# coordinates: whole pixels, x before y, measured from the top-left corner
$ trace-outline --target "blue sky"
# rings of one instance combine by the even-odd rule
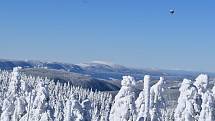
[[[2,0],[0,3],[0,58],[11,59],[23,59],[43,60],[76,63],[86,62],[96,60],[101,60],[126,65],[131,67],[148,68],[179,69],[203,71],[211,71],[215,72],[215,11],[215,0],[167,0],[163,1],[147,0]],[[173,17],[167,12],[172,8],[176,8],[176,13]]]

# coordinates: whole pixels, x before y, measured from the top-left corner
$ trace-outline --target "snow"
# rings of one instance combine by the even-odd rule
[[[192,81],[187,79],[184,79],[179,90],[180,91],[180,95],[178,99],[178,104],[175,110],[175,120],[178,121],[195,121],[196,116],[199,116],[197,115],[196,115],[198,111],[199,110],[195,110],[195,108],[197,104],[195,99],[197,98],[195,97],[198,92],[197,93],[197,88],[193,85]]]
[[[195,80],[194,85],[198,88],[199,94],[203,94],[207,89],[208,83],[208,76],[205,74],[201,74],[195,79],[196,81]]]
[[[144,120],[146,120],[150,119],[149,113],[150,103],[150,85],[149,87],[150,80],[151,80],[149,75],[145,75],[144,78],[144,89],[145,103],[145,108],[143,118],[144,116]]]
[[[85,63],[75,64],[81,67],[85,68],[93,66],[108,66],[114,68],[123,68],[123,66],[115,64],[111,62],[97,60],[89,62],[87,63]]]
[[[112,62],[101,61],[95,60],[97,61],[92,61],[88,63],[85,63],[75,64],[80,66],[83,67],[87,67],[98,64],[99,65],[107,65],[111,67],[112,67],[116,64],[110,63]]]
[[[214,121],[215,119],[215,106],[214,108],[215,104],[215,100],[213,95],[211,91],[206,91],[203,96],[202,101],[202,109],[200,114],[199,121]]]
[[[112,66],[115,65],[113,63],[105,61],[101,61],[95,60],[97,61],[93,61],[90,63],[100,64]]]
[[[166,106],[165,101],[163,95],[164,87],[163,89],[164,82],[165,82],[163,77],[160,77],[160,80],[150,88],[149,84],[151,80],[149,75],[145,75],[144,78],[144,90],[140,92],[139,96],[135,102],[138,114],[137,121],[159,121],[164,120],[164,115],[166,110]]]
[[[160,79],[156,84],[151,87],[150,92],[150,102],[151,116],[151,120],[155,121],[160,120],[162,120],[162,116],[163,118],[166,112],[166,102],[164,98],[164,87],[163,89],[165,82],[165,81],[163,77],[160,77]]]
[[[191,80],[185,79],[184,79],[179,90],[180,91],[180,95],[178,99],[178,105],[176,108],[175,113],[175,117],[176,121],[214,121],[215,119],[215,109],[214,96],[213,92],[211,92],[215,89],[212,89],[212,91],[208,88],[208,82],[209,84],[208,76],[205,74],[201,74],[196,78],[194,84]]]
[[[144,75],[142,90],[138,96],[137,85],[142,83],[140,82],[136,83],[134,77],[130,76],[123,76],[121,82],[121,88],[114,98],[109,92],[103,92],[93,91],[89,89],[84,89],[80,87],[75,87],[68,83],[52,82],[54,81],[47,78],[29,76],[19,73],[20,67],[15,67],[12,72],[4,71],[0,70],[0,120],[3,121],[174,121],[215,121],[215,85],[212,89],[208,88],[209,78],[206,74],[200,74],[195,80],[183,79],[183,80],[179,89],[180,95],[179,95],[176,107],[168,107],[168,101],[165,94],[166,94],[166,81],[164,77],[162,77],[158,80],[152,80],[150,75]],[[153,86],[151,82],[155,82]]]
[[[134,120],[136,117],[135,100],[135,91],[134,93],[135,82],[134,78],[130,76],[123,76],[123,80],[121,82],[122,87],[121,88],[117,95],[115,96],[114,103],[112,107],[110,112],[110,116],[109,120],[112,121],[123,121]]]

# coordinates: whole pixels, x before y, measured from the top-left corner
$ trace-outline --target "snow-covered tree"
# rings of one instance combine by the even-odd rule
[[[4,71],[0,70],[0,109],[1,121],[48,121],[46,120],[53,121],[62,121],[66,120],[66,112],[65,110],[69,107],[71,108],[70,116],[74,117],[78,120],[84,120],[92,121],[101,120],[108,121],[112,102],[112,95],[106,92],[93,91],[89,89],[84,89],[80,87],[76,87],[68,83],[60,83],[58,80],[55,84],[54,80],[39,77],[27,76],[19,72],[20,68],[14,68],[12,72]],[[73,100],[71,94],[76,94],[78,98]],[[67,101],[71,103],[71,106],[69,106],[68,107],[66,103]]]
[[[63,121],[64,119],[64,115],[63,111],[64,107],[63,101],[61,96],[59,94],[58,99],[59,99],[56,103],[55,112],[54,113],[55,121]]]
[[[150,121],[151,119],[149,111],[150,111],[150,85],[149,87],[150,80],[151,80],[149,75],[145,75],[144,78],[144,90],[140,93],[138,98],[135,103],[136,103],[136,107],[140,109],[138,109],[138,114],[137,121]]]
[[[27,106],[27,103],[24,96],[19,96],[21,97],[17,97],[15,103],[15,108],[14,113],[12,119],[12,121],[17,121],[21,119],[21,117],[27,113],[27,108],[26,110]]]
[[[213,87],[212,91],[210,90],[208,89],[209,79],[208,81],[208,76],[205,74],[200,74],[196,79],[195,83],[194,83],[198,89],[199,98],[201,99],[201,110],[199,118],[199,121],[214,121],[215,119],[215,98],[213,94],[214,89]]]
[[[180,91],[180,95],[178,99],[178,104],[175,110],[173,108],[175,103],[169,100],[163,98],[169,96],[163,91],[164,85],[164,79],[162,76],[159,81],[151,87],[149,87],[151,80],[149,75],[145,75],[143,89],[139,94],[139,96],[136,100],[136,94],[134,93],[139,91],[135,89],[136,86],[134,78],[130,76],[124,76],[121,82],[122,87],[116,96],[112,98],[112,94],[106,92],[94,91],[91,89],[84,89],[81,87],[76,87],[69,83],[63,83],[46,78],[30,76],[20,73],[20,67],[15,67],[12,72],[0,70],[0,120],[3,121],[172,121],[171,119],[178,121],[215,121],[215,85],[212,90],[208,86],[209,81],[207,75],[201,73],[193,84],[192,80],[184,79],[179,90]],[[114,101],[111,99],[114,98]]]
[[[166,104],[164,98],[164,89],[163,84],[164,86],[164,81],[165,81],[163,77],[160,77],[160,79],[156,84],[151,87],[150,92],[150,108],[151,120],[154,121],[158,121],[165,120],[161,118],[163,118],[166,116],[164,116],[166,112]]]
[[[175,112],[174,116],[176,121],[194,121],[198,119],[198,104],[196,102],[196,96],[198,92],[197,88],[193,85],[192,81],[187,79],[184,79],[179,90],[180,91],[180,95],[178,99],[178,104],[175,110]]]
[[[208,91],[205,92],[202,99],[202,109],[200,114],[199,121],[215,121],[215,99],[212,92],[208,90]]]
[[[54,119],[52,119],[53,117],[49,115],[51,115],[53,114],[50,114],[50,110],[51,110],[49,106],[49,92],[46,86],[42,80],[41,79],[37,85],[35,96],[34,96],[33,92],[34,94],[33,89],[29,98],[29,100],[28,113],[24,116],[23,116],[21,120],[23,121],[25,120],[38,121],[42,121],[47,120],[51,121]]]
[[[91,121],[92,117],[92,108],[91,103],[89,99],[85,99],[82,103],[81,105],[83,110],[84,120],[87,121]]]
[[[68,99],[66,103],[66,105],[64,109],[65,109],[64,112],[65,116],[64,114],[64,121],[71,121],[72,120],[71,113],[71,101]]]
[[[84,119],[83,115],[83,111],[81,105],[78,101],[76,96],[74,95],[72,95],[70,102],[71,100],[71,121],[83,121]]]
[[[135,82],[134,78],[130,76],[123,76],[123,80],[121,82],[122,87],[121,88],[117,95],[115,96],[114,103],[111,109],[110,116],[109,120],[112,121],[134,121],[136,117],[135,100],[135,91],[134,93]]]
[[[197,88],[198,89],[198,93],[201,95],[204,95],[202,94],[206,92],[208,88],[207,89],[209,81],[208,80],[208,76],[205,74],[201,74],[195,79],[196,81],[195,80],[194,84]]]
[[[209,79],[208,75],[204,74],[200,74],[195,80],[196,80],[194,83],[195,87],[196,86],[198,90],[198,95],[196,97],[196,102],[198,105],[198,113],[199,115],[201,111],[203,106],[203,99],[204,95],[206,92],[210,95],[211,92],[209,92],[208,87],[209,82],[208,78]]]
[[[136,111],[139,112],[140,112],[140,110],[144,111],[145,109],[145,101],[144,90],[140,92],[138,97],[135,102],[136,107]]]
[[[1,120],[4,121],[8,121],[12,120],[14,121],[19,119],[19,117],[20,113],[22,114],[23,112],[19,112],[21,111],[19,109],[23,107],[19,107],[22,105],[19,105],[20,101],[19,99],[20,93],[20,76],[18,70],[19,72],[20,67],[15,67],[12,72],[10,76],[11,76],[11,81],[9,82],[8,93],[8,97],[4,100],[2,110],[3,111],[1,116]]]
[[[10,95],[4,100],[2,108],[1,121],[11,121],[12,117],[11,116],[13,115],[15,107],[14,100],[15,102],[15,99],[12,94]]]

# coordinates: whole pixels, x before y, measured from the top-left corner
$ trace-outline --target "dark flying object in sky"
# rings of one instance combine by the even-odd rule
[[[169,13],[172,15],[175,14],[175,10],[174,9],[170,9]]]

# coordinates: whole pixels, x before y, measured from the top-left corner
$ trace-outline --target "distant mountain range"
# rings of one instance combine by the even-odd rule
[[[13,67],[21,66],[23,69],[22,71],[27,74],[45,77],[46,76],[55,80],[59,80],[62,82],[68,82],[68,81],[74,84],[75,85],[79,85],[83,87],[96,89],[99,90],[106,90],[110,91],[119,89],[119,86],[116,85],[112,82],[116,82],[120,80],[121,80],[123,75],[129,75],[134,76],[136,80],[142,80],[144,76],[144,75],[148,74],[152,76],[152,78],[158,79],[161,75],[165,77],[169,80],[179,80],[185,78],[191,78],[191,79],[197,76],[200,72],[195,72],[179,70],[172,70],[150,69],[139,69],[131,68],[123,66],[100,61],[95,61],[87,63],[76,64],[72,64],[56,62],[29,61],[11,60],[0,59],[0,69],[3,70],[12,70]],[[206,73],[213,77],[215,74],[211,73]]]

